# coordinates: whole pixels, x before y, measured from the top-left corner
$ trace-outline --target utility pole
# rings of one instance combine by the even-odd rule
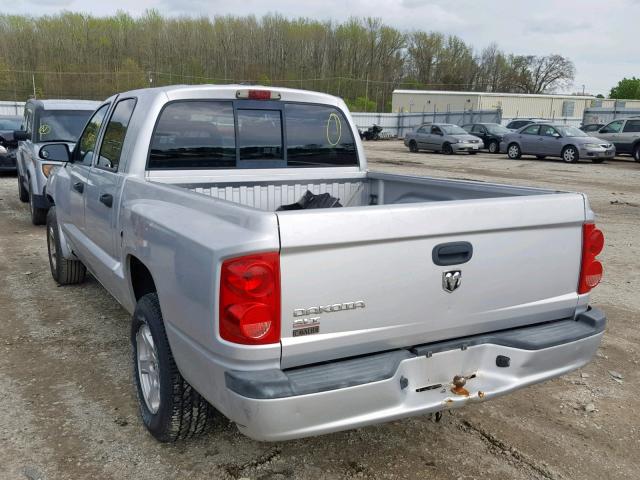
[[[35,100],[37,98],[35,82],[35,74],[32,74],[32,78],[33,94]]]
[[[368,95],[369,79],[369,75],[368,72],[366,78],[365,97],[365,112],[369,111],[368,110]]]

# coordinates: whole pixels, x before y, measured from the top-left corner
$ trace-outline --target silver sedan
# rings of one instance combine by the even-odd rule
[[[605,159],[615,157],[616,151],[614,145],[609,142],[590,136],[577,128],[564,125],[540,124],[533,124],[522,128],[516,132],[505,135],[501,143],[501,152],[507,153],[508,157],[512,159],[517,159],[524,155],[534,155],[540,159],[547,157],[559,157],[568,163],[573,163],[585,158],[596,163],[602,163]]]

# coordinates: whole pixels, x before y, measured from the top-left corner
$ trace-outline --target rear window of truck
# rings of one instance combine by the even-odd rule
[[[148,166],[149,170],[168,169],[208,169],[358,166],[358,159],[355,141],[350,127],[341,111],[327,105],[284,103],[257,108],[255,103],[244,104],[227,101],[176,101],[167,105],[160,114],[152,138]]]

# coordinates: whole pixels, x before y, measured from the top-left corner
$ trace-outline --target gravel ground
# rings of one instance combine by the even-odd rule
[[[558,161],[509,160],[500,155],[454,156],[409,153],[399,141],[367,143],[371,169],[397,173],[480,180],[587,192],[607,239],[603,259],[606,271],[603,283],[593,292],[593,303],[605,309],[610,319],[603,345],[594,361],[580,371],[499,399],[446,414],[439,424],[424,416],[317,438],[272,444],[255,442],[239,434],[233,425],[220,417],[214,431],[203,438],[173,445],[160,445],[145,432],[139,420],[130,374],[129,317],[94,279],[77,287],[56,287],[48,270],[44,228],[30,225],[27,206],[18,202],[15,176],[0,176],[0,479],[155,479],[183,478],[282,479],[288,478],[527,479],[638,479],[640,475],[639,325],[640,299],[640,166],[626,157],[600,165],[588,164],[568,165]]]

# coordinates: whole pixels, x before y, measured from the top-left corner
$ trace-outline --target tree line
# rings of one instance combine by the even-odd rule
[[[154,9],[139,18],[124,13],[103,17],[69,12],[41,17],[0,15],[0,99],[23,100],[30,97],[103,99],[116,92],[143,87],[176,84],[247,82],[323,91],[343,97],[352,109],[363,111],[389,111],[391,102],[391,92],[397,88],[535,93],[552,92],[571,84],[575,71],[573,63],[561,55],[529,56],[509,54],[492,45],[478,52],[457,36],[425,31],[401,31],[373,18],[351,18],[343,22],[321,21],[306,18],[290,19],[277,15],[237,17],[233,16],[189,18],[164,17]]]

